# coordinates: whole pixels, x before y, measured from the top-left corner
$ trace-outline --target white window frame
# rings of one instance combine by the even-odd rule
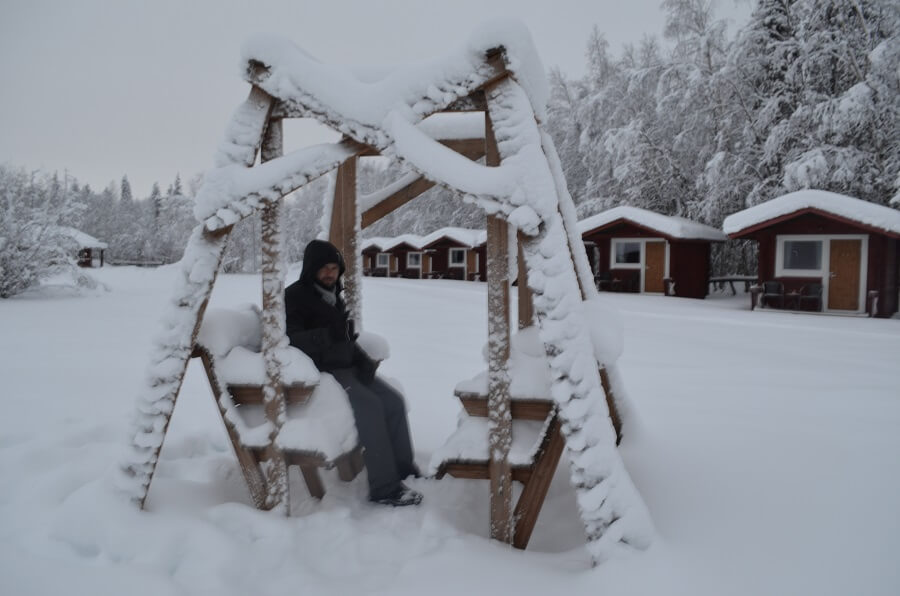
[[[859,271],[858,309],[851,312],[860,313],[866,312],[866,295],[868,267],[868,234],[788,234],[786,235],[776,235],[775,278],[792,277],[807,277],[820,278],[823,286],[822,307],[823,312],[847,313],[851,311],[841,310],[832,310],[828,303],[829,288],[831,276],[830,267],[830,245],[832,240],[861,240]],[[814,241],[822,241],[822,251],[821,268],[817,270],[799,270],[783,269],[784,242],[797,240]]]
[[[409,269],[421,269],[423,261],[423,252],[417,252],[411,251],[406,253],[406,267]],[[418,263],[413,265],[412,261],[412,257],[418,256]]]
[[[644,260],[644,248],[645,240],[640,238],[612,238],[610,246],[610,268],[621,269],[642,269]],[[620,263],[616,261],[617,247],[618,244],[639,244],[639,263]]]
[[[448,254],[448,267],[458,267],[465,268],[467,259],[466,250],[465,248],[450,248]],[[461,254],[463,259],[458,263],[453,263],[453,254]]]
[[[825,270],[828,266],[830,254],[830,240],[827,236],[809,235],[778,235],[777,239],[775,277],[824,277]],[[795,241],[814,242],[819,242],[821,246],[820,256],[821,256],[819,269],[788,269],[784,268],[785,246],[786,242],[797,242]]]
[[[670,244],[666,238],[660,237],[642,237],[640,238],[612,238],[610,244],[610,269],[627,269],[640,271],[640,293],[645,293],[646,257],[646,244],[649,242],[665,242],[664,261],[664,270],[663,275],[664,279],[670,277]],[[639,264],[630,263],[623,264],[615,262],[615,244],[620,242],[625,243],[640,243]],[[664,293],[653,292],[650,294],[659,295],[663,295]]]
[[[388,269],[390,265],[390,253],[377,253],[376,258],[375,268],[383,268]]]

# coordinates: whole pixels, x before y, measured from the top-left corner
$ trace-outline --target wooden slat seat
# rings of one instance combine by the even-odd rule
[[[555,408],[550,400],[531,400],[534,405],[542,404],[549,407],[549,412],[540,437],[540,443],[527,461],[510,460],[511,477],[513,481],[520,483],[524,486],[514,509],[515,528],[513,538],[513,546],[520,549],[526,548],[564,447],[564,440],[561,433],[561,425]],[[446,475],[463,479],[490,480],[490,463],[488,457],[476,458],[459,457],[446,459],[437,466],[435,477],[439,479]],[[534,418],[526,418],[517,424],[535,424]],[[516,422],[514,422],[513,435],[515,442],[517,433]],[[532,415],[536,410],[525,410],[526,415]],[[476,403],[478,399],[469,399],[470,403]],[[480,411],[480,404],[475,411]]]
[[[262,385],[230,384],[226,386],[233,400],[236,405],[263,405]],[[285,399],[287,405],[301,405],[307,403],[313,391],[314,387],[303,384],[283,385]]]
[[[239,430],[228,416],[228,409],[232,403],[246,416],[264,419],[262,385],[234,384],[225,386],[216,375],[216,357],[202,345],[195,345],[192,356],[201,360],[241,468],[250,488],[251,495],[257,508],[265,508],[265,480],[260,465],[266,458],[266,447],[261,445],[248,445],[242,440]],[[357,445],[331,459],[319,451],[292,449],[281,449],[288,466],[295,465],[299,467],[311,496],[321,498],[325,495],[325,489],[318,472],[319,469],[337,469],[339,478],[344,481],[352,481],[364,467],[361,446]],[[303,406],[308,403],[315,389],[315,385],[301,384],[285,384],[284,389],[286,406]],[[223,401],[226,394],[229,398]]]
[[[544,420],[553,412],[555,405],[552,400],[544,398],[528,398],[510,397],[511,416],[513,420]],[[479,393],[460,391],[456,391],[455,395],[461,402],[468,415],[476,417],[488,417],[487,396]]]

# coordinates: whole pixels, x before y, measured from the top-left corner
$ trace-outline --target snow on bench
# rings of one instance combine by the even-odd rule
[[[550,393],[550,369],[536,328],[526,328],[511,337],[508,364],[512,421],[512,443],[508,460],[512,468],[530,468],[539,457],[556,411]],[[467,410],[460,417],[457,429],[432,456],[428,469],[430,475],[442,475],[450,467],[457,464],[470,465],[486,464],[489,458],[489,431],[487,415],[488,371],[483,371],[474,377],[456,384],[455,393]]]
[[[211,384],[219,383],[219,405],[226,422],[233,426],[243,446],[254,451],[267,447],[271,424],[266,418],[262,398],[262,387],[265,382],[265,366],[260,352],[261,338],[260,312],[255,305],[246,305],[233,309],[208,309],[196,341],[199,349],[207,354]],[[359,443],[352,411],[344,391],[330,374],[319,372],[311,360],[297,348],[287,346],[279,350],[287,407],[287,418],[276,440],[276,445],[287,453],[319,454],[324,465],[354,449]]]

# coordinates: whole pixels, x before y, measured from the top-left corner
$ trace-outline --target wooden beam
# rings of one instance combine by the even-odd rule
[[[379,131],[376,126],[367,126],[348,118],[344,115],[319,105],[311,106],[300,103],[294,99],[277,97],[279,101],[278,112],[279,117],[311,117],[336,130],[342,130],[349,124],[354,133],[352,136],[362,143],[369,134],[373,139]],[[472,93],[486,88],[501,81],[511,75],[507,69],[504,48],[499,47],[486,51],[484,64],[478,67],[477,71],[458,81],[452,82],[450,86],[463,86]],[[255,60],[250,60],[245,71],[245,80],[252,85],[258,86],[269,91],[275,96],[278,85],[270,83],[271,67]],[[432,113],[442,111],[446,106],[438,105]],[[447,105],[453,105],[453,101]]]
[[[435,183],[423,177],[419,177],[405,186],[386,197],[362,213],[361,220],[363,230],[433,187]],[[485,152],[483,139],[456,139],[439,141],[440,143],[474,161],[484,156]]]
[[[517,256],[518,318],[518,328],[521,329],[532,326],[534,321],[533,293],[528,285],[527,274],[527,268],[524,257],[523,246],[523,234],[520,230],[517,234]]]
[[[479,89],[466,96],[458,99],[446,107],[443,111],[450,112],[460,112],[483,111],[487,111],[487,104],[484,91]]]
[[[280,217],[281,201],[264,204],[261,213],[262,286],[262,353],[266,375],[262,390],[265,415],[271,427],[264,457],[268,464],[262,467],[266,475],[267,491],[266,508],[276,510],[289,516],[289,479],[287,465],[284,454],[277,444],[277,437],[286,418],[286,405],[281,363],[277,351],[285,342],[285,316],[283,264],[281,246]],[[283,153],[282,120],[270,119],[266,128],[261,149],[261,162],[279,158]]]
[[[513,543],[514,523],[512,512],[512,476],[508,458],[512,441],[512,427],[507,364],[509,356],[510,323],[509,308],[509,227],[504,218],[488,215],[486,224],[487,230],[487,245],[486,249],[488,297],[488,400],[490,475],[491,494],[490,525],[491,537],[504,543]],[[485,157],[487,166],[498,166],[501,161],[489,114],[485,111]]]
[[[345,272],[342,279],[344,288],[343,297],[348,310],[358,329],[361,329],[360,276],[357,265],[358,259],[357,249],[358,243],[356,232],[357,202],[357,160],[355,157],[348,160],[338,167],[333,200],[329,236],[330,241],[340,250],[344,258]]]
[[[205,348],[195,346],[192,356],[200,358],[227,432],[254,504],[259,509],[264,509],[266,504],[266,484],[265,477],[254,454],[242,444],[237,429],[226,415],[227,410],[222,404],[221,400],[223,388],[215,374],[211,356]]]
[[[547,493],[560,458],[565,444],[561,431],[561,424],[558,417],[554,416],[547,434],[545,447],[541,450],[541,456],[534,466],[532,475],[525,485],[517,503],[515,513],[516,525],[513,543],[514,547],[520,549],[526,548]]]

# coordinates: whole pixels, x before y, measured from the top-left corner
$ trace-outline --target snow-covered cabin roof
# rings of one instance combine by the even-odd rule
[[[479,246],[486,243],[487,235],[486,231],[455,227],[443,227],[425,236],[422,243],[423,248],[427,248],[432,244],[442,239],[447,238],[467,247],[472,248]]]
[[[805,189],[784,195],[736,213],[726,218],[723,223],[724,232],[732,236],[747,233],[772,221],[793,214],[812,210],[827,216],[833,216],[875,229],[896,237],[900,236],[900,211],[894,209],[840,194],[821,190]]]
[[[100,241],[92,236],[72,227],[63,226],[59,226],[59,232],[73,239],[80,249],[88,248],[95,249],[107,249],[108,247],[107,243]]]
[[[404,234],[402,235],[388,239],[388,242],[381,246],[381,251],[389,251],[401,245],[406,244],[415,249],[421,249],[423,246],[423,237],[415,234]]]
[[[582,235],[620,220],[624,220],[644,228],[658,232],[664,236],[675,239],[691,239],[717,241],[724,241],[728,238],[718,229],[681,217],[663,215],[652,211],[630,206],[619,206],[589,217],[578,222],[578,230]]]
[[[370,248],[375,248],[380,251],[385,249],[383,248],[394,239],[387,237],[372,237],[362,241],[360,248],[361,251],[364,251]]]

